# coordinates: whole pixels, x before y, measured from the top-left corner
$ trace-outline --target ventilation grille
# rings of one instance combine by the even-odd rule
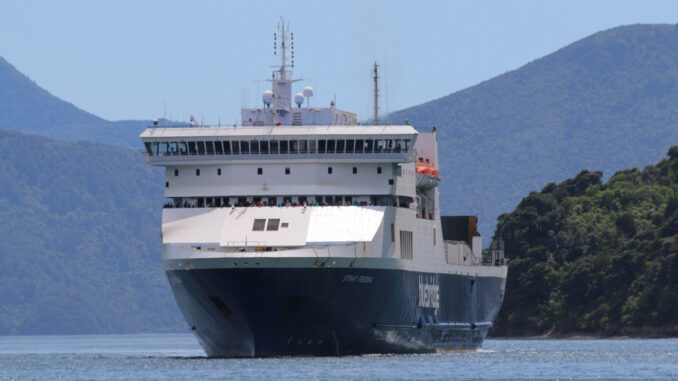
[[[408,231],[404,231],[400,230],[400,249],[401,259],[412,260],[413,258],[413,249],[412,236],[412,232]]]
[[[294,126],[298,126],[302,125],[302,113],[300,112],[293,112],[292,117],[292,125]]]

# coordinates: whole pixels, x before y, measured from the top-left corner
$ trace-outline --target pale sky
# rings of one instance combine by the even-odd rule
[[[209,123],[232,123],[239,119],[240,106],[261,106],[261,93],[270,87],[266,81],[278,60],[273,55],[273,34],[282,15],[288,21],[295,36],[295,76],[305,78],[294,87],[294,93],[309,85],[316,89],[310,104],[325,107],[336,96],[338,108],[358,113],[360,121],[369,118],[372,112],[371,66],[376,60],[381,66],[381,111],[393,111],[445,96],[521,66],[591,34],[611,27],[639,23],[678,23],[678,1],[420,1],[190,1],[28,1],[0,0],[0,55],[49,92],[105,119],[150,119],[164,115],[177,120],[188,120],[190,114]]]

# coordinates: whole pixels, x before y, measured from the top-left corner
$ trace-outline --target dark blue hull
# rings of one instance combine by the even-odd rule
[[[423,273],[400,270],[328,268],[268,269],[201,269],[168,271],[167,275],[180,308],[208,356],[229,357],[295,355],[341,355],[375,353],[411,353],[447,350],[474,349],[480,347],[502,303],[505,278]]]

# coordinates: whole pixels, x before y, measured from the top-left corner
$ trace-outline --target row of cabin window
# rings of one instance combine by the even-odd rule
[[[282,204],[289,203],[295,204],[313,203],[334,205],[339,203],[352,205],[354,201],[368,205],[383,206],[395,206],[408,207],[413,201],[413,197],[403,196],[382,195],[374,196],[329,196],[258,196],[248,197],[238,196],[183,198],[172,198],[166,207],[174,208],[181,207],[185,202],[190,207],[206,207],[255,206],[257,203],[266,201],[269,206],[274,206],[281,202]]]
[[[257,174],[262,176],[263,172],[263,168],[259,167],[261,168],[257,168]],[[284,169],[285,174],[287,175],[291,174],[289,166]],[[352,167],[352,173],[357,175],[358,171],[357,167]],[[179,176],[179,170],[175,168],[174,173],[174,177]],[[332,174],[333,172],[333,167],[328,167],[328,174]],[[377,173],[380,174],[382,173],[382,169],[381,167],[377,167]],[[221,175],[222,173],[221,168],[217,168],[217,175]],[[196,176],[200,176],[200,169],[196,169]]]
[[[153,156],[182,155],[206,155],[273,154],[305,154],[346,153],[393,153],[408,152],[410,148],[410,139],[332,139],[322,140],[283,140],[217,141],[167,142],[146,142],[145,145],[148,155]]]

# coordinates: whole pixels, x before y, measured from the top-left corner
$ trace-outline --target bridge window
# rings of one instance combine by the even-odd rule
[[[386,141],[385,139],[385,143],[383,152],[386,153],[391,153],[393,146],[393,142],[391,139],[387,139]]]
[[[257,168],[257,173],[258,175],[262,175],[263,173],[263,169],[261,168]]]
[[[200,176],[200,169],[196,169],[196,176]]]
[[[285,169],[285,174],[288,175],[290,174],[290,168],[288,167],[286,168]]]
[[[365,153],[370,154],[410,152],[411,139],[329,139],[310,140],[304,139],[299,140],[291,139],[289,140],[245,140],[170,142],[144,142],[145,150],[149,156],[198,155],[263,154],[316,154]]]
[[[345,140],[341,139],[339,140],[337,140],[336,147],[336,153],[344,153],[345,145]]]
[[[364,146],[365,148],[364,152],[367,153],[372,153],[373,147],[373,140],[371,139],[367,139],[369,140],[365,140]]]
[[[175,177],[179,175],[179,170],[177,169],[174,170],[174,175]]]
[[[377,173],[380,174],[382,173],[382,168],[381,167],[377,167]]]
[[[171,142],[173,143],[170,143],[170,148],[171,150],[173,155],[179,155],[180,153],[180,143],[175,142]]]
[[[219,168],[217,169],[217,173],[220,177],[222,173],[222,172],[221,168]]]
[[[345,152],[348,153],[354,153],[354,140],[350,139],[352,140],[346,140],[346,145]]]
[[[332,167],[328,167],[327,170],[328,174],[332,174]]]
[[[357,171],[357,167],[353,167],[352,170],[352,172],[353,174],[357,174],[358,170]]]
[[[355,153],[362,153],[364,148],[364,140],[360,139],[357,139],[355,143]]]
[[[384,141],[382,140],[375,140],[374,154],[375,153],[381,153],[383,150],[384,145]]]

